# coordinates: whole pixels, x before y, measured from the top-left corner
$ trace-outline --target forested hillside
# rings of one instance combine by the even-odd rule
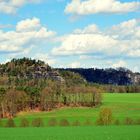
[[[79,74],[73,73],[75,72],[63,71],[59,72],[59,71],[52,68],[47,64],[39,60],[34,60],[26,58],[21,59],[14,59],[9,62],[5,64],[0,64],[0,117],[15,117],[18,112],[23,111],[35,110],[42,111],[47,111],[64,106],[88,106],[92,107],[101,104],[101,91],[100,89],[90,85],[88,85],[84,78],[82,78]]]
[[[106,69],[88,68],[90,69],[78,68],[73,69],[67,68],[69,69],[58,69],[61,71],[69,71],[74,72],[79,74],[83,77],[89,82],[101,84],[105,84],[120,85],[140,85],[140,73],[134,73],[131,71],[127,69],[123,68],[114,69],[110,68],[111,69]]]
[[[140,85],[131,85],[130,81],[126,75],[128,71],[119,70],[119,71],[111,69],[107,70],[91,69],[56,69],[52,68],[47,64],[42,61],[38,60],[34,60],[26,58],[21,59],[14,59],[9,62],[0,65],[0,117],[14,117],[18,112],[23,111],[35,110],[42,111],[47,111],[65,106],[83,106],[94,107],[100,105],[102,102],[102,93],[106,92],[117,93],[136,93],[140,92]],[[119,78],[121,84],[125,84],[122,86],[117,86]],[[97,78],[100,81],[96,82]],[[128,72],[131,74],[133,74],[132,72]],[[106,84],[107,81],[111,81]],[[94,81],[91,80],[94,79]]]

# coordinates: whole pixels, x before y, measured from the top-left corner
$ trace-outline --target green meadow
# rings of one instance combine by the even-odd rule
[[[48,120],[52,118],[54,118],[58,121],[60,121],[62,119],[66,119],[71,123],[72,123],[77,120],[80,121],[81,125],[84,125],[85,121],[89,120],[93,124],[95,124],[95,122],[98,116],[101,109],[104,108],[110,108],[112,111],[114,120],[119,119],[122,124],[124,120],[127,117],[131,118],[135,120],[140,119],[140,94],[113,94],[105,93],[107,94],[103,94],[103,101],[101,106],[95,108],[79,107],[69,107],[58,109],[48,112],[20,112],[14,120],[17,126],[19,126],[20,121],[22,118],[26,118],[31,122],[33,119],[38,118],[42,118],[44,122],[45,126],[47,126]],[[3,122],[3,124],[8,120],[4,119]]]
[[[9,129],[11,128],[6,128],[0,129],[0,140],[139,140],[140,138],[140,132],[139,134],[140,127],[138,126],[106,126],[108,127],[102,126],[94,126],[90,127],[57,127],[39,128],[15,128]]]
[[[52,111],[48,112],[20,112],[14,120],[16,124],[16,128],[0,128],[0,140],[140,140],[140,125],[123,125],[123,122],[126,117],[130,117],[134,120],[140,119],[140,94],[103,94],[103,102],[101,106],[96,108],[75,108],[77,107],[72,108],[68,107],[66,108],[56,109]],[[113,114],[113,119],[119,119],[122,124],[118,126],[113,125],[107,126],[95,126],[95,122],[98,116],[100,111],[103,108],[109,108],[112,110]],[[75,126],[60,127],[59,125],[54,127],[49,127],[47,126],[48,122],[51,118],[55,118],[58,122],[62,119],[67,119],[71,125],[74,121],[78,120],[80,122],[80,126],[74,127]],[[31,126],[31,122],[36,118],[42,118],[43,122],[44,122],[45,126],[41,128],[32,128]],[[26,128],[20,128],[19,125],[22,118],[26,118],[28,119],[30,123],[30,127]],[[89,120],[93,124],[90,126],[84,126],[85,120]],[[2,121],[3,125],[5,124],[7,120],[5,119],[3,120]]]

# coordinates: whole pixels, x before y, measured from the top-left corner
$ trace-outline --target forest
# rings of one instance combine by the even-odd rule
[[[71,106],[75,107],[79,106],[94,107],[98,106],[102,104],[102,93],[133,93],[140,92],[140,85],[127,85],[122,86],[118,85],[106,85],[95,83],[89,82],[82,76],[78,73],[66,70],[61,70],[52,68],[47,64],[42,61],[38,60],[34,60],[27,58],[23,58],[21,59],[14,59],[9,62],[0,65],[0,118],[10,118],[15,117],[18,112],[23,111],[37,110],[40,111],[49,111],[55,108],[60,108],[64,106]]]
[[[101,93],[100,89],[94,87],[86,84],[85,80],[78,74],[75,74],[71,72],[67,73],[63,78],[60,73],[41,61],[32,60],[27,58],[21,59],[14,59],[10,62],[0,65],[0,71],[1,75],[0,76],[0,114],[1,118],[10,117],[15,117],[18,112],[23,111],[36,110],[45,111],[49,111],[54,108],[58,108],[64,106],[88,106],[92,107],[101,104]],[[66,83],[65,81],[65,77],[67,78]]]

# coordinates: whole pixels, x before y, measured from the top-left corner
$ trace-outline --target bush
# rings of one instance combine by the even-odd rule
[[[48,122],[48,126],[56,126],[57,124],[57,120],[54,118],[50,119]]]
[[[120,125],[120,122],[117,118],[114,122],[114,125]]]
[[[75,121],[74,121],[72,125],[75,126],[80,126],[80,122],[77,120]]]
[[[29,121],[27,119],[23,118],[20,123],[20,127],[29,127]]]
[[[99,114],[99,117],[96,122],[97,125],[110,125],[112,122],[112,118],[113,120],[112,115],[112,110],[108,108],[105,108],[101,110]]]
[[[0,120],[0,127],[4,126],[2,124],[1,118]]]
[[[134,123],[133,119],[127,117],[124,122],[125,125],[130,125],[134,124]]]
[[[16,127],[16,126],[13,119],[8,119],[6,123],[6,127]]]
[[[43,127],[44,125],[43,120],[41,118],[37,118],[32,121],[32,126],[35,127]]]
[[[93,123],[89,120],[86,120],[84,123],[85,126],[91,126],[92,124]]]
[[[60,126],[70,126],[69,122],[67,121],[69,120],[63,119],[61,120],[60,121]]]
[[[136,125],[140,125],[140,119],[139,119],[137,120],[136,121]]]

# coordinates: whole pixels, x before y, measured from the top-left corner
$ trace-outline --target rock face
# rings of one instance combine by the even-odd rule
[[[49,71],[47,68],[47,66],[41,66],[43,67],[38,67],[35,71],[35,72],[31,74],[31,78],[36,79],[50,79],[61,82],[62,83],[66,81],[60,76],[60,75],[58,71],[53,70]]]
[[[64,83],[62,82],[66,82],[65,81],[60,75],[58,71],[53,69],[47,64],[46,65],[43,61],[37,60],[39,61],[28,59],[29,58],[24,58],[22,59],[13,59],[12,61],[5,64],[0,65],[0,75],[5,75],[19,78],[20,79],[50,79],[58,81]]]
[[[26,74],[25,72],[25,78],[36,79],[49,79],[61,82],[62,83],[66,82],[65,81],[60,75],[58,71],[51,69],[52,70],[48,69],[48,65],[43,65],[45,66],[40,66],[28,68],[30,69],[30,73],[29,70]]]
[[[132,84],[136,85],[140,85],[140,74],[138,73],[134,73],[130,72],[132,73],[128,73],[128,77],[130,78]]]

